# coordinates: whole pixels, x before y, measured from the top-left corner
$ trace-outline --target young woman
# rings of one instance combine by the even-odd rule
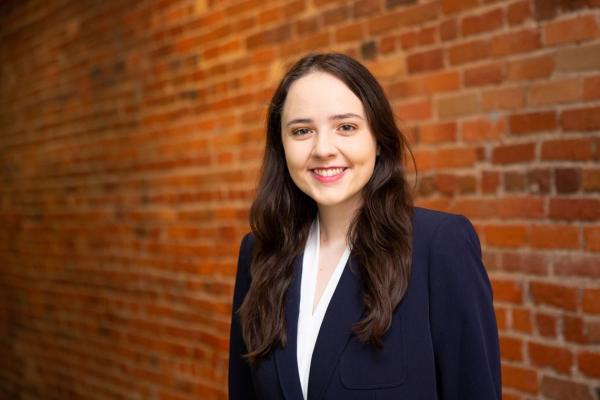
[[[268,112],[266,149],[257,195],[250,212],[251,233],[246,234],[241,243],[233,302],[229,370],[229,399],[269,399],[318,400],[325,399],[489,400],[502,398],[498,338],[490,283],[481,260],[480,242],[468,218],[413,206],[405,174],[405,140],[395,123],[391,107],[377,81],[361,63],[340,53],[309,54],[292,66],[275,91]]]

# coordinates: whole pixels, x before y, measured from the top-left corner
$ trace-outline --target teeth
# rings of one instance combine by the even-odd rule
[[[338,174],[342,172],[343,170],[343,168],[334,168],[330,169],[315,169],[314,172],[319,175],[324,176],[333,176]]]

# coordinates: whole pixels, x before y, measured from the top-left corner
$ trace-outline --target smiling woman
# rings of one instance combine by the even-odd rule
[[[343,53],[307,54],[286,73],[274,94],[268,111],[266,148],[257,195],[250,212],[251,231],[241,242],[234,296],[230,344],[229,399],[461,399],[501,399],[498,337],[490,283],[482,262],[479,240],[470,222],[462,216],[414,207],[405,174],[406,141],[396,124],[390,106],[379,83],[363,65]]]

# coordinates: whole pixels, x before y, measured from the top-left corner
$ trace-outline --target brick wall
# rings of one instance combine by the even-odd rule
[[[344,51],[361,59],[379,77],[412,144],[419,171],[417,204],[464,214],[473,220],[482,242],[486,264],[493,281],[501,341],[505,399],[600,400],[600,7],[598,0],[376,0],[370,1],[176,0],[148,1],[2,0],[0,4],[0,333],[0,398],[183,399],[225,399],[230,298],[240,237],[248,230],[247,219],[264,144],[264,116],[269,96],[287,66],[304,52],[315,49]]]

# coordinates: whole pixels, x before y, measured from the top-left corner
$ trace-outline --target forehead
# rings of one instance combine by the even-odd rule
[[[341,80],[330,74],[322,72],[312,72],[295,81],[290,87],[284,104],[282,116],[282,122],[295,118],[316,118],[323,116],[347,113],[352,112],[364,117],[364,111],[363,106],[360,100]]]

